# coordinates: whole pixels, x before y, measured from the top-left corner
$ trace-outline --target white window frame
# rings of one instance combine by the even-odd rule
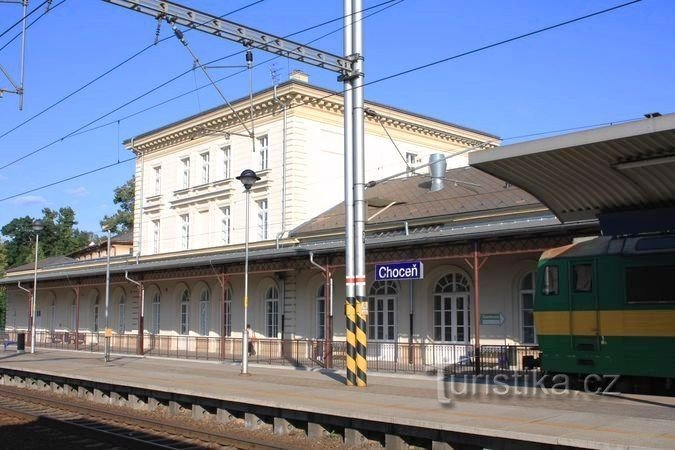
[[[268,199],[264,198],[256,202],[258,209],[258,237],[260,240],[264,240],[268,239],[269,229]]]
[[[126,299],[125,295],[120,296],[119,304],[118,327],[118,333],[123,335],[126,331]]]
[[[204,336],[208,336],[210,324],[209,323],[209,315],[208,313],[210,301],[210,290],[206,287],[201,291],[200,298],[200,335]]]
[[[398,302],[399,286],[395,281],[375,281],[371,287],[368,302],[369,313],[368,316],[368,335],[371,340],[384,341],[395,341],[397,337],[397,315],[396,311]]]
[[[156,220],[152,220],[153,232],[153,254],[157,254],[160,253],[160,248],[161,230],[160,226],[161,224],[159,219],[154,219]]]
[[[180,313],[179,322],[179,329],[180,335],[189,335],[190,329],[190,293],[186,288],[181,294],[179,315]]]
[[[223,172],[223,179],[227,179],[231,178],[232,161],[231,159],[232,155],[231,150],[231,144],[226,144],[221,147],[221,149],[223,156],[223,166],[222,164]]]
[[[223,329],[222,331],[225,337],[230,337],[232,334],[232,300],[231,302],[232,295],[231,291],[229,287],[224,290],[223,311],[222,319],[223,321]]]
[[[156,292],[153,296],[151,318],[152,316],[152,324],[151,333],[154,335],[158,335],[160,332],[160,328],[161,296],[160,292]]]
[[[73,300],[73,302],[71,306],[71,331],[77,331],[77,304],[75,300]]]
[[[220,208],[221,212],[221,237],[224,244],[230,244],[231,238],[231,210],[229,204],[228,206],[224,206]]]
[[[93,318],[93,323],[92,327],[94,333],[98,333],[99,329],[99,296],[97,293],[95,300],[94,299]]]
[[[190,186],[190,157],[183,157],[185,158],[181,158],[182,178],[182,188],[189,188]]]
[[[265,307],[265,336],[271,338],[278,338],[279,330],[279,290],[275,285],[267,289],[264,303]]]
[[[50,329],[52,332],[55,331],[56,315],[56,300],[52,300],[51,307],[51,318]]]
[[[190,217],[189,213],[180,215],[181,225],[181,248],[184,250],[189,249],[190,239]]]
[[[161,166],[155,166],[154,169],[155,178],[154,185],[154,194],[156,195],[160,195],[161,193]]]
[[[434,286],[432,303],[433,319],[433,339],[438,342],[460,343],[464,344],[470,343],[472,339],[471,332],[471,284],[469,278],[460,272],[449,272],[438,280]],[[462,308],[458,308],[459,300],[462,300]],[[458,324],[459,314],[463,324]],[[460,330],[463,335],[463,339],[459,338]],[[446,300],[450,306],[446,308]],[[447,339],[448,333],[451,338]],[[447,319],[449,314],[449,322]]]
[[[258,150],[260,157],[259,162],[259,166],[260,170],[267,170],[269,167],[269,142],[268,135],[264,135],[257,138]]]
[[[210,152],[207,151],[200,154],[202,167],[201,168],[201,184],[208,184],[210,181]]]
[[[520,325],[521,343],[525,345],[537,345],[537,338],[533,315],[534,311],[534,301],[536,272],[528,272],[521,277],[518,284],[519,290],[518,294],[520,310]],[[531,304],[529,308],[525,308],[524,296],[528,294],[531,298]],[[533,339],[529,340],[526,337],[528,329],[531,329]],[[531,319],[531,324],[527,324],[525,319],[529,312]],[[525,287],[524,284],[529,275],[530,279],[530,286]]]
[[[322,284],[319,288],[317,292],[316,303],[317,322],[316,323],[316,339],[326,339],[326,300],[327,300],[325,284]]]
[[[407,168],[407,176],[413,176],[414,174],[413,169],[414,167],[417,163],[418,154],[410,152],[406,152],[405,157],[406,162],[408,167]]]

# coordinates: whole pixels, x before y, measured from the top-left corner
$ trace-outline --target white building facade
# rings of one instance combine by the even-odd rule
[[[136,207],[134,225],[134,246],[138,256],[189,251],[244,243],[245,195],[241,183],[235,179],[244,169],[253,169],[262,179],[252,187],[250,213],[250,242],[283,238],[291,229],[338,203],[344,198],[342,96],[306,84],[302,75],[294,74],[295,79],[278,86],[276,97],[272,88],[253,96],[254,121],[250,117],[250,105],[247,98],[232,103],[233,109],[223,106],[126,141],[125,145],[136,153]],[[473,148],[492,148],[500,141],[494,136],[405,112],[381,105],[366,103],[366,107],[377,113],[377,117],[366,116],[365,133],[365,175],[367,180],[376,180],[428,162],[431,153],[462,154],[447,161],[450,167],[467,165],[466,150]]]

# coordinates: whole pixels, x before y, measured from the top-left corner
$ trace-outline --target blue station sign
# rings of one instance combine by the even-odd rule
[[[400,280],[423,279],[423,265],[422,261],[408,261],[410,262],[405,262],[382,264],[376,264],[375,269],[375,280]]]

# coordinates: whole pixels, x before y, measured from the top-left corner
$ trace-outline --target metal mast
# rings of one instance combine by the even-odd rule
[[[157,20],[164,20],[191,28],[253,48],[289,58],[338,73],[338,80],[344,82],[344,116],[345,132],[344,136],[345,178],[345,246],[347,337],[348,342],[347,385],[366,386],[366,352],[368,307],[365,295],[364,178],[364,148],[362,22],[362,0],[344,0],[344,46],[345,56],[341,57],[202,12],[182,5],[162,0],[103,0],[153,17]]]

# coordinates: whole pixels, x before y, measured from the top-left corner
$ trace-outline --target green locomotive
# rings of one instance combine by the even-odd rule
[[[622,389],[648,385],[656,390],[673,392],[675,381],[675,234],[618,238],[602,237],[547,251],[541,256],[538,269],[534,313],[539,346],[542,351],[541,366],[546,373],[577,375],[621,375]]]

